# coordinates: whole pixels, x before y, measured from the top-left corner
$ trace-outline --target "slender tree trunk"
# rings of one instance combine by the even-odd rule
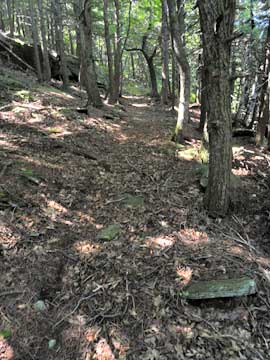
[[[176,5],[176,0],[167,0],[169,10],[170,26],[171,34],[173,41],[174,46],[173,46],[177,61],[179,69],[180,79],[180,90],[179,101],[178,118],[174,136],[172,140],[182,142],[183,140],[183,130],[189,120],[189,109],[190,87],[190,69],[186,53],[184,39],[185,24],[184,23],[184,0],[178,0]]]
[[[68,31],[69,39],[70,51],[71,55],[75,55],[74,46],[73,42],[72,33],[69,27]]]
[[[49,82],[51,79],[51,70],[49,58],[48,47],[46,28],[44,20],[43,4],[43,0],[38,0],[38,4],[40,19],[40,28],[42,41],[43,59],[43,77],[45,81]]]
[[[108,0],[104,0],[103,14],[104,16],[104,22],[105,40],[107,53],[108,65],[108,73],[109,77],[108,86],[108,100],[110,104],[112,102],[113,90],[114,77],[113,66],[113,57],[111,43],[110,35],[109,22],[109,16],[108,12],[109,8],[109,2]]]
[[[114,0],[115,8],[115,16],[116,30],[114,38],[114,77],[112,91],[111,103],[115,103],[119,100],[120,92],[121,67],[121,35],[120,14],[120,5],[119,0]]]
[[[88,102],[87,107],[90,112],[90,105],[93,105],[95,107],[102,107],[102,101],[99,92],[94,65],[93,53],[92,28],[91,29],[92,23],[92,5],[91,0],[85,0],[83,10],[80,17],[80,28],[81,50],[81,75],[84,79],[84,84],[86,87],[88,98]]]
[[[161,93],[162,101],[163,104],[168,104],[169,92],[169,41],[168,20],[168,11],[167,0],[162,0],[162,20],[161,37],[162,59],[162,89]]]
[[[133,53],[130,54],[131,61],[132,75],[133,80],[137,79],[136,78],[136,75],[135,66]]]
[[[21,24],[20,20],[20,16],[18,10],[17,10],[15,15],[16,21],[17,32],[19,36],[22,36]]]
[[[33,41],[34,50],[35,56],[35,64],[37,72],[38,80],[41,82],[43,79],[42,75],[42,71],[40,57],[39,46],[38,31],[36,21],[36,11],[33,0],[29,0],[29,8],[31,16],[32,35]]]
[[[80,27],[79,22],[76,22],[76,52],[75,52],[77,57],[80,58],[81,43],[80,34]],[[80,11],[82,8],[81,0],[77,0],[73,2],[73,8],[74,14],[76,19],[79,19],[80,15]]]
[[[270,18],[269,23],[265,49],[265,60],[264,67],[263,86],[261,92],[261,99],[259,115],[256,134],[256,145],[259,146],[263,145],[264,140],[267,126],[270,122],[269,117],[269,104],[270,82]]]
[[[146,60],[148,66],[150,78],[151,88],[151,97],[157,99],[159,99],[159,96],[157,83],[156,72],[154,63],[154,59],[156,52],[156,51],[150,56],[149,57],[145,51],[143,51],[143,54]]]
[[[205,199],[205,205],[211,215],[216,216],[222,216],[227,213],[229,205],[230,183],[232,159],[232,128],[230,92],[230,80],[229,82],[230,68],[231,38],[233,32],[236,0],[217,0],[214,2],[207,0],[198,0],[198,5],[200,13],[200,19],[203,36],[203,46],[205,53],[206,68],[209,85],[207,92],[209,107],[208,125],[210,158],[209,159],[209,171],[208,184]]]
[[[1,29],[4,33],[5,31],[5,25],[3,16],[3,12],[1,8],[0,11],[0,31]]]
[[[176,91],[176,73],[175,56],[174,51],[171,52],[172,71],[171,75],[172,77],[172,95],[171,93],[172,99],[172,112],[176,111],[175,110]],[[173,40],[172,42],[172,49],[173,47]]]
[[[203,132],[205,125],[207,117],[207,93],[206,95],[207,89],[207,85],[206,78],[205,69],[202,69],[202,73],[201,92],[201,99],[200,104],[201,102],[200,113],[200,118],[199,131],[202,132]]]
[[[61,76],[62,74],[63,87],[65,90],[68,86],[68,81],[67,68],[65,51],[64,44],[63,26],[62,13],[62,9],[61,5],[60,0],[54,0],[55,25],[56,35],[56,39],[57,47],[59,51],[60,58]]]
[[[14,37],[14,0],[7,0],[7,8],[8,12],[9,26],[10,36],[13,37]]]

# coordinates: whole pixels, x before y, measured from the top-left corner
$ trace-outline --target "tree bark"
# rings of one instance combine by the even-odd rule
[[[175,132],[173,139],[175,141],[183,142],[183,130],[189,120],[189,109],[190,87],[190,69],[189,64],[187,58],[184,40],[185,25],[184,20],[184,0],[167,0],[169,12],[170,26],[171,35],[173,42],[173,47],[178,65],[179,69],[180,79],[180,87],[179,102],[178,117]]]
[[[80,76],[84,78],[84,84],[86,87],[88,98],[88,102],[87,106],[92,105],[95,107],[102,107],[102,102],[97,84],[97,80],[94,65],[93,53],[92,42],[92,5],[91,0],[85,0],[81,15],[80,16],[80,28],[81,50],[81,72]]]
[[[44,19],[43,5],[43,0],[38,0],[38,4],[40,19],[40,28],[42,41],[43,59],[43,80],[49,82],[51,79],[51,70],[49,58],[48,47],[47,37],[45,24]]]
[[[168,11],[167,0],[162,0],[162,18],[161,37],[162,59],[162,89],[161,93],[162,103],[164,104],[168,104],[169,92],[169,41],[168,20]]]
[[[56,35],[56,42],[60,57],[60,62],[61,72],[63,84],[63,88],[67,89],[68,85],[68,82],[67,67],[65,51],[64,46],[63,25],[62,14],[62,9],[61,5],[60,0],[54,0],[55,25]]]
[[[116,31],[114,37],[114,74],[112,90],[111,103],[115,104],[119,100],[120,92],[121,67],[121,43],[122,45],[121,37],[120,16],[120,5],[119,0],[114,0],[115,10],[115,15]]]
[[[256,137],[255,141],[257,146],[263,145],[264,140],[267,127],[270,123],[269,116],[269,110],[270,76],[270,18],[269,20],[269,25],[268,25],[265,50],[264,73],[263,80],[262,78],[263,84],[261,91],[261,100],[260,104],[259,117],[257,126]]]
[[[9,26],[10,36],[13,37],[14,37],[14,0],[7,0],[7,8],[8,12]]]
[[[0,31],[1,29],[4,33],[5,31],[5,25],[3,16],[3,12],[0,8]]]
[[[32,34],[34,50],[35,58],[35,64],[37,72],[38,80],[41,82],[43,79],[42,75],[42,71],[40,57],[39,50],[39,46],[38,31],[36,21],[36,13],[34,4],[33,0],[29,0],[29,8],[31,16],[31,20]]]
[[[108,84],[108,100],[110,104],[112,102],[113,90],[114,75],[113,68],[113,57],[111,43],[111,39],[109,25],[109,16],[108,12],[109,8],[109,1],[107,0],[103,1],[104,5],[103,10],[104,22],[105,42],[106,44],[108,68],[108,77],[109,75]]]
[[[230,71],[230,66],[231,40],[233,31],[234,23],[236,0],[216,0],[215,2],[206,0],[198,0],[201,27],[203,35],[203,46],[205,53],[206,68],[209,85],[207,93],[209,108],[208,121],[209,143],[210,158],[209,159],[209,171],[208,184],[205,199],[205,205],[211,215],[216,216],[223,216],[227,213],[229,205],[230,184],[232,160],[232,128],[230,92],[230,83],[229,79]]]

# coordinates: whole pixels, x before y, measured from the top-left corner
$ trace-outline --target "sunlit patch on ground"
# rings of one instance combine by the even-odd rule
[[[74,250],[83,256],[85,256],[99,252],[101,248],[101,246],[97,244],[92,244],[91,241],[90,241],[84,240],[86,241],[82,241],[76,242],[73,246]]]
[[[114,360],[115,358],[115,357],[110,346],[106,340],[107,339],[101,338],[98,342],[95,347],[95,353],[93,357],[93,359],[98,360]]]
[[[150,247],[165,248],[172,247],[174,244],[175,243],[175,239],[171,236],[164,236],[160,235],[160,236],[148,238],[146,240],[146,245]]]
[[[192,277],[193,271],[190,267],[178,267],[176,271],[177,274],[181,283],[181,286],[186,286],[190,281]]]
[[[251,171],[247,169],[241,168],[237,168],[239,169],[232,169],[232,173],[237,176],[246,176],[250,175]]]
[[[68,211],[65,207],[58,203],[53,200],[49,200],[47,203],[47,204],[49,208],[54,210],[60,213],[62,213],[66,214]]]
[[[7,340],[0,336],[0,359],[3,360],[12,360],[14,357],[14,352],[12,348],[8,343]]]
[[[245,255],[245,251],[243,247],[239,246],[232,246],[231,248],[230,246],[229,252],[231,252],[233,254],[241,255]]]
[[[207,233],[205,232],[196,231],[195,229],[184,229],[177,233],[177,238],[183,243],[188,246],[197,246],[206,244],[210,242],[209,238]]]
[[[134,103],[131,105],[137,108],[142,108],[149,107],[149,105],[150,104],[144,103],[137,104],[139,103]]]
[[[4,221],[0,220],[0,245],[2,245],[4,249],[7,248],[12,248],[19,242],[21,238],[20,235],[15,233],[13,228],[9,227]]]
[[[85,339],[87,342],[88,343],[93,343],[97,340],[99,335],[101,331],[101,328],[99,327],[95,326],[87,329],[84,334]]]

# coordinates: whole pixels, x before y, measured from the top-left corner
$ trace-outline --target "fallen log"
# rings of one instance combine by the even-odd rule
[[[29,69],[32,71],[36,71],[35,58],[34,48],[31,44],[27,44],[17,39],[9,37],[4,33],[0,30],[0,51],[7,52],[12,58],[13,63],[17,64],[25,70]],[[79,77],[80,65],[79,59],[77,57],[70,55],[66,55],[67,64],[68,72],[68,76],[71,81],[78,81]],[[60,58],[55,52],[49,52],[49,58],[51,69],[52,78],[59,80],[61,79],[61,75]],[[41,46],[38,46],[39,51],[39,55],[41,62],[41,66],[43,63],[43,56]]]
[[[4,43],[0,42],[0,47],[1,47],[11,55],[15,60],[15,61],[19,63],[19,65],[24,66],[22,67],[30,70],[34,72],[35,72],[35,69],[24,61],[24,60],[17,55],[7,46]]]

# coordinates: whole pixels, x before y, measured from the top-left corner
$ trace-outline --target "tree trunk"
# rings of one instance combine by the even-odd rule
[[[14,0],[7,0],[7,8],[8,12],[9,26],[10,36],[13,37],[14,37]]]
[[[185,24],[184,23],[184,0],[178,0],[176,5],[176,0],[167,0],[169,11],[170,27],[174,50],[179,69],[180,79],[180,89],[179,102],[178,117],[174,136],[172,140],[182,142],[183,140],[183,130],[189,120],[189,109],[190,87],[190,69],[186,53],[184,39]]]
[[[109,8],[109,4],[108,0],[104,0],[103,14],[104,16],[104,22],[105,40],[107,53],[108,65],[108,73],[109,77],[108,84],[108,100],[110,104],[112,102],[113,90],[114,75],[113,72],[113,57],[111,43],[110,34],[109,23],[109,16],[108,12]]]
[[[205,63],[204,52],[202,55],[201,74],[201,92],[200,101],[201,105],[200,112],[200,119],[199,130],[202,134],[204,132],[206,123],[207,121],[207,107],[208,109],[207,102],[207,98],[208,100],[207,93],[208,85],[207,78],[206,61]]]
[[[172,110],[173,114],[175,110],[176,90],[176,73],[175,56],[174,51],[172,51],[171,54],[172,72],[171,70],[172,84],[172,94],[171,92],[172,100]],[[172,42],[172,47],[173,45],[173,40]]]
[[[80,27],[79,22],[76,22],[76,55],[79,59],[80,57],[81,46],[80,31]],[[76,19],[79,19],[80,15],[80,11],[82,7],[81,0],[77,0],[73,2],[73,8],[74,14]]]
[[[63,88],[67,89],[68,85],[68,81],[67,68],[65,51],[64,46],[63,26],[62,15],[62,10],[60,0],[54,0],[55,25],[56,35],[56,42],[60,57],[60,62],[61,72],[63,84]]]
[[[38,0],[38,4],[40,19],[40,26],[42,42],[43,58],[43,80],[49,82],[51,79],[51,69],[49,60],[48,47],[47,37],[45,24],[44,19],[43,4],[43,0]]]
[[[42,73],[40,57],[39,50],[39,46],[38,31],[36,21],[36,13],[33,0],[29,0],[29,8],[31,16],[31,20],[32,34],[34,50],[35,58],[35,64],[37,72],[38,80],[41,82],[43,80]]]
[[[5,31],[5,25],[3,16],[3,12],[0,8],[0,31],[1,29],[4,33]]]
[[[259,146],[263,145],[264,140],[267,127],[270,123],[269,118],[269,104],[270,82],[270,19],[269,24],[267,38],[265,56],[264,72],[262,92],[261,93],[261,102],[260,106],[261,108],[258,121],[256,136],[256,145]]]
[[[229,205],[230,183],[232,159],[232,131],[230,91],[230,83],[229,79],[230,71],[230,61],[231,39],[233,31],[234,23],[236,0],[217,0],[214,2],[207,0],[198,0],[198,5],[200,13],[200,20],[203,37],[203,46],[205,53],[206,68],[209,87],[207,92],[209,108],[208,124],[210,157],[209,162],[209,173],[208,184],[205,199],[205,205],[211,215],[216,216],[223,216],[227,213]]]
[[[168,21],[168,11],[167,0],[162,0],[162,20],[161,37],[162,59],[162,89],[161,93],[162,101],[163,104],[168,104],[169,92],[169,42]]]
[[[156,51],[150,56],[149,57],[145,51],[143,51],[143,54],[146,60],[148,66],[150,78],[151,86],[151,97],[157,99],[159,99],[159,96],[157,84],[156,74],[154,62],[154,58],[156,53]]]
[[[133,53],[131,53],[130,56],[131,61],[132,75],[133,80],[137,79],[136,78],[135,64],[134,59]]]
[[[85,0],[83,10],[80,17],[80,28],[81,50],[81,75],[84,79],[84,84],[86,87],[88,98],[88,102],[87,106],[92,105],[95,107],[102,107],[102,101],[99,93],[94,65],[93,53],[92,42],[92,18],[91,20],[92,12],[92,5],[91,0]]]
[[[116,30],[114,38],[114,72],[113,85],[112,90],[111,103],[115,104],[119,100],[120,92],[121,67],[121,43],[122,45],[121,36],[120,14],[120,7],[119,0],[114,0],[115,8],[115,16]]]

